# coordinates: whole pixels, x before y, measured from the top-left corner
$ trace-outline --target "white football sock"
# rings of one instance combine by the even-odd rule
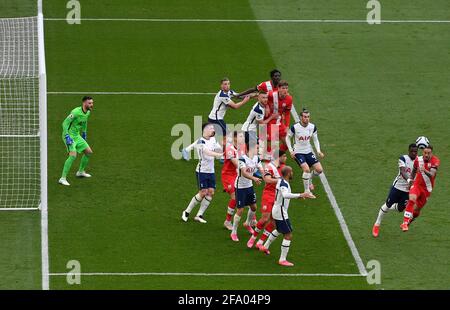
[[[380,225],[383,218],[385,214],[389,212],[390,209],[387,207],[386,203],[382,205],[379,211],[377,219],[375,224],[378,225]]]
[[[310,191],[309,188],[309,182],[311,177],[311,173],[303,172],[302,177],[303,181],[304,189],[305,192],[309,192]]]
[[[197,215],[198,216],[203,216],[204,213],[209,206],[212,199],[212,197],[210,196],[205,196],[205,197],[202,201],[198,212]]]
[[[246,221],[247,225],[250,225],[253,219],[256,212],[251,210],[250,208],[247,214],[247,219]]]
[[[268,249],[273,241],[279,236],[279,234],[277,230],[273,230],[270,234],[268,238],[264,244],[264,247]]]
[[[232,233],[235,234],[237,234],[238,226],[241,219],[241,217],[236,214],[234,215],[233,224]]]
[[[291,240],[283,239],[281,247],[281,253],[279,261],[285,261],[287,257],[288,251],[289,253],[289,249],[291,242]]]
[[[202,201],[202,200],[201,196],[197,193],[191,200],[188,206],[185,211],[185,212],[190,213],[194,207]]]

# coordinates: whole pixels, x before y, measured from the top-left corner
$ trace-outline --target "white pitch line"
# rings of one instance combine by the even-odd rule
[[[151,18],[82,18],[81,21],[105,21],[138,22],[163,22],[186,23],[257,23],[326,23],[361,23],[368,24],[367,20],[346,20],[324,19],[288,19],[284,20],[278,19],[259,19],[255,20],[249,19],[173,19]],[[381,20],[381,24],[386,23],[394,24],[405,23],[414,23],[419,24],[428,23],[435,24],[450,23],[450,20]],[[45,18],[46,21],[66,21],[66,18]]]
[[[367,276],[368,273],[352,238],[349,230],[342,213],[339,207],[326,177],[324,173],[320,173],[320,178],[324,187],[326,193],[335,213],[348,245],[354,258],[361,276]]]
[[[241,273],[168,273],[146,272],[103,272],[88,272],[86,273],[50,273],[49,276],[68,276],[66,275],[75,276],[140,276],[194,276],[213,277],[218,276],[222,277],[225,276],[256,277],[360,277],[364,275],[359,274],[353,274],[313,273],[309,274],[305,273],[285,274],[263,274]]]
[[[86,91],[88,92],[47,92],[48,95],[82,95],[86,94],[99,95],[214,95],[217,93],[197,92],[104,92],[106,91],[98,92],[92,92]]]

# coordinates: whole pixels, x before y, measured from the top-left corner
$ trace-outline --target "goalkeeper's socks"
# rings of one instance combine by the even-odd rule
[[[196,216],[202,217],[204,213],[209,206],[212,199],[212,197],[210,196],[205,196],[205,197],[201,202],[201,204],[198,212]]]
[[[68,156],[68,157],[65,162],[63,169],[62,175],[61,177],[65,179],[67,176],[70,170],[72,165],[76,158],[76,156]]]
[[[90,155],[88,155],[84,154],[82,157],[79,169],[80,173],[81,172],[85,171],[85,169],[89,161]]]
[[[375,224],[378,225],[380,225],[383,218],[385,214],[389,212],[390,209],[387,207],[386,203],[380,208],[379,213]]]
[[[202,201],[203,198],[197,193],[191,200],[187,208],[186,208],[185,212],[190,213],[195,206]]]

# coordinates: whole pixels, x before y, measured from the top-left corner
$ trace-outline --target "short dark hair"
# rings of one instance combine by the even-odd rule
[[[309,114],[310,112],[307,108],[303,108],[300,114],[301,117],[304,113],[306,114]]]
[[[272,69],[274,70],[270,71],[270,75],[271,79],[276,73],[279,73],[281,76],[281,71],[280,71],[277,69]]]
[[[94,99],[90,96],[85,96],[82,98],[82,102],[85,102],[86,100],[90,100]]]
[[[288,82],[286,80],[282,80],[278,83],[278,87],[287,86],[288,86]]]
[[[415,144],[417,143],[411,143],[408,148],[408,150],[411,150],[413,148],[417,148],[419,147]]]
[[[221,79],[221,84],[226,81],[230,81],[228,77],[225,77]]]
[[[209,125],[211,125],[211,123],[207,122],[209,123],[204,123],[202,126],[202,132],[203,132],[205,128]]]
[[[428,146],[424,147],[424,149],[428,149],[433,150],[433,147],[430,143]]]

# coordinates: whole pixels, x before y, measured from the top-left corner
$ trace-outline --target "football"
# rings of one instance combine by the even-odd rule
[[[430,143],[429,144],[429,140],[428,138],[424,136],[421,136],[416,139],[416,145],[417,145],[419,149],[423,149],[429,145]]]

